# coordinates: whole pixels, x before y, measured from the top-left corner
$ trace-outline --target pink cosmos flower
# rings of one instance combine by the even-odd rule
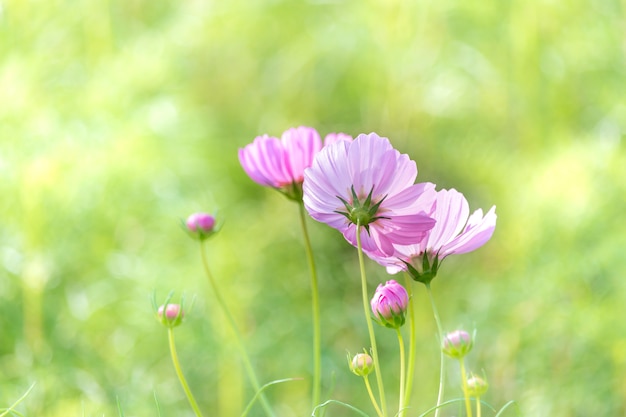
[[[474,250],[485,244],[491,237],[495,229],[497,218],[494,205],[484,216],[482,209],[477,209],[470,217],[468,202],[462,194],[454,189],[446,190],[444,189],[436,193],[436,202],[430,215],[436,220],[436,224],[428,234],[418,239],[415,239],[415,243],[408,245],[395,245],[395,252],[391,257],[375,259],[381,264],[387,267],[388,273],[396,273],[402,270],[409,270],[415,280],[427,283],[435,277],[439,265],[444,258],[453,254],[463,254]]]
[[[304,169],[310,166],[316,153],[321,149],[322,145],[319,133],[313,128],[301,126],[297,128],[292,128],[284,132],[280,139],[266,135],[255,138],[254,142],[239,150],[239,159],[242,166],[251,179],[261,185],[279,188],[296,182],[302,182]]]
[[[321,150],[322,144],[319,133],[311,127],[300,126],[296,128],[292,128],[284,132],[280,139],[266,135],[256,137],[253,143],[239,149],[239,160],[244,170],[252,180],[261,185],[275,188],[282,192],[290,198],[297,200],[301,200],[301,186],[305,169],[311,166],[314,156]],[[329,134],[324,141],[328,143],[338,140],[343,140],[350,137],[344,134]]]
[[[341,231],[346,239],[353,245],[357,245],[356,237],[357,223],[361,226],[361,239],[363,250],[374,255],[389,256],[394,252],[393,244],[409,244],[415,242],[415,236],[424,236],[436,223],[425,213],[432,208],[435,196],[434,185],[429,183],[414,184],[417,174],[416,164],[406,154],[402,154],[392,147],[388,139],[373,133],[368,135],[362,134],[352,141],[339,140],[320,151],[309,169],[305,170],[303,189],[303,201],[311,217]]]

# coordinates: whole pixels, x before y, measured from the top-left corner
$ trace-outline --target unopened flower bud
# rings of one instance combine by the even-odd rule
[[[371,309],[376,319],[384,326],[397,329],[405,323],[405,316],[408,306],[409,299],[408,294],[405,288],[394,280],[389,280],[384,285],[380,284],[371,300]]]
[[[190,215],[187,219],[185,223],[186,228],[189,234],[193,237],[198,239],[203,240],[207,238],[215,232],[215,226],[216,222],[215,217],[207,213],[198,212]]]
[[[461,359],[472,349],[473,345],[472,337],[466,331],[460,330],[456,330],[446,334],[443,338],[442,349],[445,354],[456,359]]]
[[[484,379],[474,375],[473,375],[468,378],[467,383],[468,395],[474,397],[480,397],[486,393],[488,389],[489,385]]]
[[[167,304],[159,306],[157,313],[159,319],[164,326],[173,328],[181,324],[184,314],[182,307],[178,304]]]
[[[350,368],[353,373],[359,376],[366,376],[371,373],[374,369],[374,365],[372,357],[366,353],[359,353],[354,356],[350,362]]]

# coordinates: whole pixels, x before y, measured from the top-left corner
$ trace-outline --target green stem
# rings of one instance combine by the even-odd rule
[[[259,382],[243,343],[243,340],[234,320],[214,280],[209,268],[204,246],[204,241],[201,241],[201,254],[203,265],[211,287],[220,306],[230,325],[232,331],[235,335],[236,339],[236,343],[243,361],[247,374],[255,392],[259,392],[261,389]],[[274,417],[274,414],[264,394],[262,392],[259,397],[262,406],[269,417]]]
[[[382,411],[380,409],[378,405],[375,397],[372,391],[371,386],[369,382],[368,376],[367,375],[363,377],[371,401],[379,417],[383,417]]]
[[[176,350],[173,327],[169,327],[168,332],[169,346],[172,360],[176,373],[186,395],[190,405],[197,417],[202,417],[202,414],[194,397],[182,372],[178,358]]]
[[[404,396],[405,392],[405,354],[404,343],[402,335],[400,328],[396,328],[398,338],[400,353],[400,377],[399,400],[399,407],[398,416],[403,417],[406,405]]]
[[[464,394],[467,417],[472,417],[472,411],[470,399],[468,391],[467,382],[466,371],[465,367],[464,358],[459,359],[461,374],[463,394]]]
[[[312,248],[306,224],[306,217],[303,203],[301,201],[299,204],[300,219],[308,262],[310,268],[311,278],[311,292],[313,329],[313,374],[312,407],[314,408],[320,403],[321,383],[321,342],[320,319],[319,294],[317,274]]]
[[[481,417],[481,406],[480,397],[476,397],[476,403],[477,417]]]
[[[408,273],[405,273],[405,284],[409,297],[409,305],[408,309],[410,337],[409,346],[409,353],[407,375],[405,391],[405,406],[409,406],[412,393],[412,387],[414,378],[416,350],[415,345],[415,304],[412,289],[412,281]]]
[[[356,236],[361,279],[362,293],[363,303],[367,326],[369,334],[374,364],[374,369],[376,376],[380,400],[382,408],[382,417],[387,417],[387,409],[384,388],[378,356],[376,340],[369,309],[370,308],[367,290],[367,284],[362,246],[360,236],[361,226],[357,224],[356,227]]]
[[[437,327],[439,343],[440,361],[440,371],[439,386],[436,406],[438,407],[435,411],[435,417],[439,416],[440,409],[439,407],[443,400],[445,379],[444,366],[444,354],[441,348],[441,342],[443,339],[443,332],[442,328],[441,323],[432,292],[430,285],[430,283],[425,284],[430,301],[434,316]]]

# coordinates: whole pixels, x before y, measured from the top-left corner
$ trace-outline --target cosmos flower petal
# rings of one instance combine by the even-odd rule
[[[324,146],[328,146],[338,141],[345,141],[352,142],[353,140],[352,136],[349,135],[344,133],[331,133],[327,134],[324,140]]]
[[[435,220],[424,213],[419,214],[394,216],[393,221],[385,219],[381,219],[380,222],[381,226],[388,232],[386,233],[393,242],[397,245],[409,245],[425,237],[435,224]]]
[[[428,213],[432,212],[433,206],[436,200],[437,194],[435,190],[435,185],[431,183],[420,183],[411,185],[394,195],[387,197],[386,201],[389,206],[393,208],[393,213],[397,215],[408,214],[423,212]]]
[[[361,228],[361,244],[364,252],[371,257],[384,257],[391,256],[394,252],[393,242],[385,234],[381,233],[378,229],[370,228],[369,233],[365,228]],[[357,246],[356,233],[356,226],[352,223],[347,229],[343,231],[344,238],[355,247]]]
[[[285,153],[285,170],[293,181],[298,183],[303,181],[304,170],[311,165],[314,157],[320,150],[322,146],[320,135],[315,129],[308,127],[301,126],[297,128],[292,128],[283,133],[281,140]]]
[[[460,254],[472,251],[482,246],[491,239],[495,229],[497,217],[494,205],[484,217],[481,209],[476,210],[470,217],[465,228],[462,233],[457,236],[441,248],[441,255],[446,256],[452,254]]]
[[[284,152],[279,139],[266,135],[258,137],[250,144],[238,151],[239,160],[244,170],[252,180],[264,186],[278,187],[290,181],[288,174],[284,170]]]
[[[437,223],[429,235],[428,243],[427,244],[428,248],[438,249],[447,243],[461,232],[467,220],[469,213],[469,204],[463,195],[454,189],[446,190],[444,189],[437,192],[436,199],[437,203],[435,211],[432,216],[437,220]]]
[[[337,210],[345,209],[341,201],[336,196],[344,196],[350,192],[350,187],[349,174],[346,165],[340,162],[345,161],[347,154],[347,148],[349,143],[344,141],[340,141],[325,148],[316,156],[310,169],[305,170],[303,188],[303,200],[312,218],[327,223],[318,216],[322,214],[329,215],[325,218],[337,218],[345,220],[343,215],[336,213]]]

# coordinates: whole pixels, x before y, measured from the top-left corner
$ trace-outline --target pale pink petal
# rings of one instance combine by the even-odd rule
[[[431,183],[419,183],[408,186],[397,194],[388,196],[385,201],[387,207],[393,207],[393,215],[403,215],[421,212],[430,213],[436,200],[437,194],[435,190],[435,185]]]
[[[303,200],[306,208],[314,219],[325,222],[322,218],[338,219],[346,219],[341,214],[333,213],[338,210],[346,210],[338,196],[350,200],[349,196],[351,184],[346,164],[342,162],[346,159],[348,143],[339,141],[331,146],[323,148],[314,159],[312,167],[305,170],[303,186]],[[326,215],[319,218],[320,214]]]
[[[426,236],[429,230],[431,230],[435,224],[435,220],[423,213],[421,214],[395,216],[391,219],[380,219],[375,222],[375,227],[381,227],[395,244],[402,245],[409,245],[418,242]]]
[[[497,216],[495,212],[495,207],[494,205],[484,217],[481,209],[476,210],[468,220],[467,225],[462,233],[441,248],[441,255],[446,256],[452,254],[460,254],[472,251],[482,246],[491,239],[495,229]]]
[[[393,254],[394,250],[392,241],[384,234],[380,233],[378,229],[370,227],[369,232],[363,227],[361,229],[361,244],[364,251],[369,256],[374,256],[385,257]],[[354,224],[350,224],[348,228],[342,232],[347,241],[356,247],[357,246],[356,233],[356,227]]]
[[[461,232],[467,220],[469,213],[469,205],[463,194],[453,189],[449,190],[443,189],[437,193],[437,202],[436,209],[433,216],[437,221],[437,223],[429,235],[427,246],[435,252]]]

